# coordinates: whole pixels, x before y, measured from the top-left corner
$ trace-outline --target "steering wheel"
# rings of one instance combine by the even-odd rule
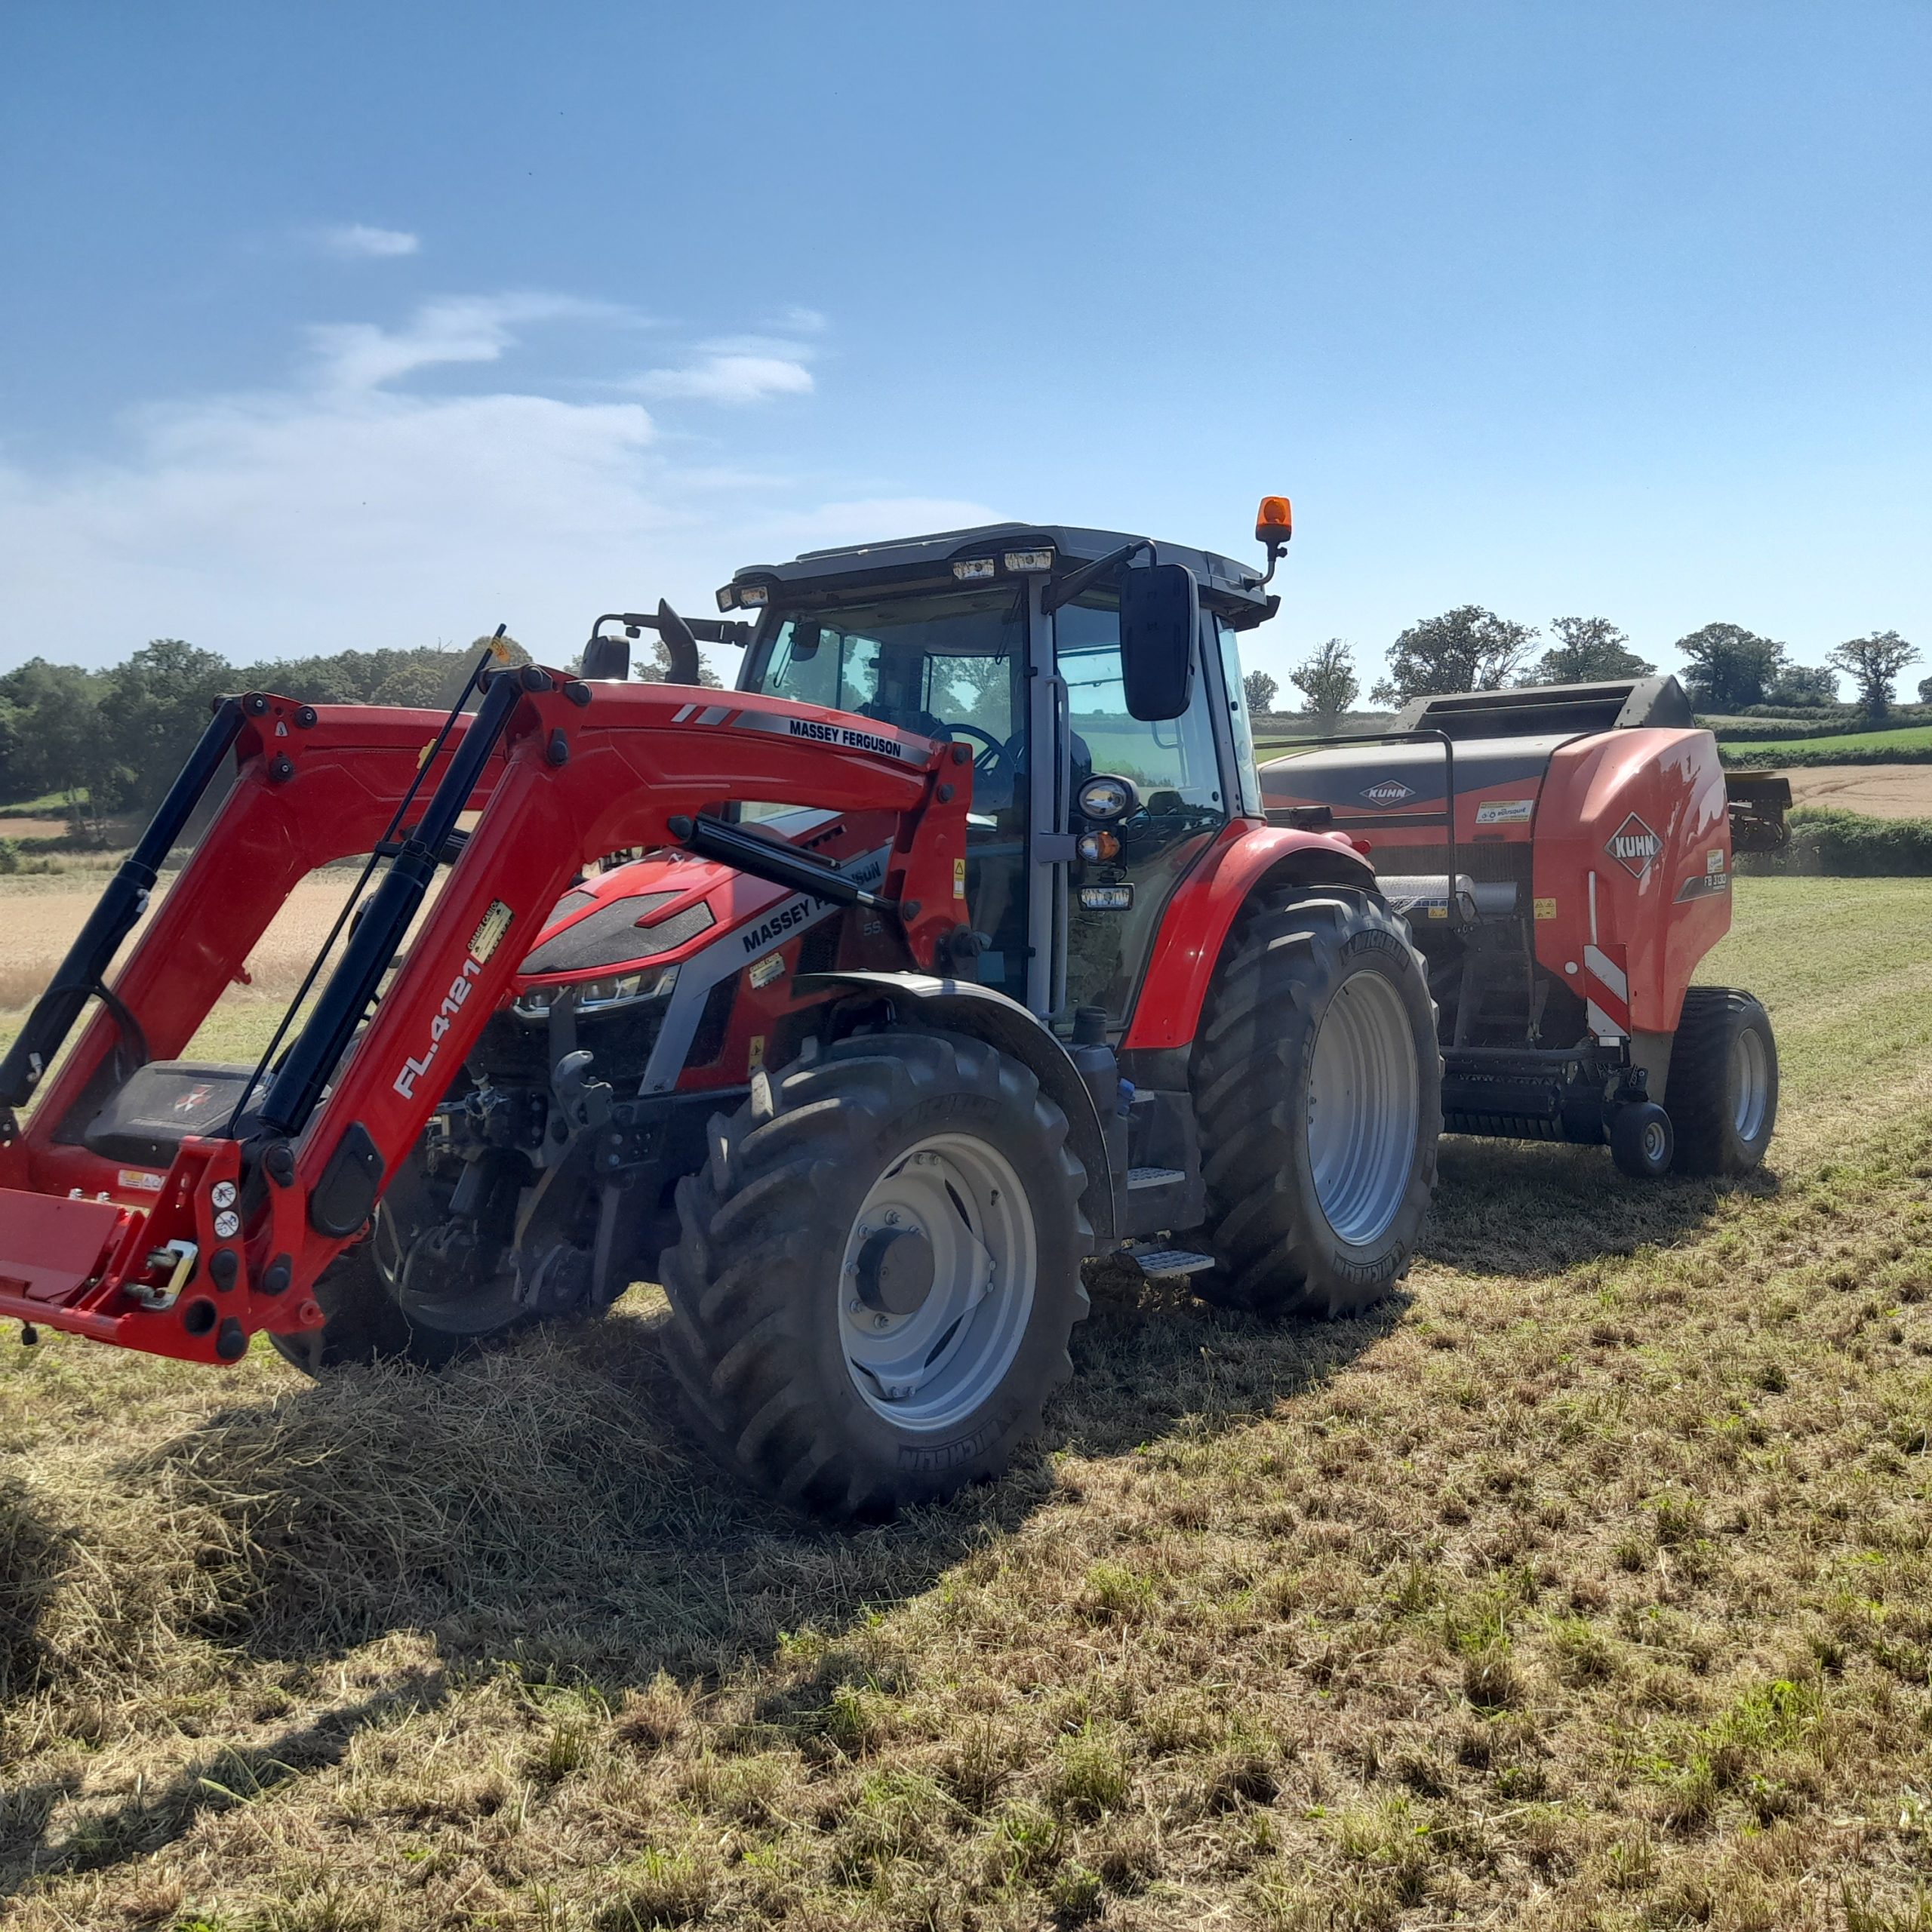
[[[962,734],[983,740],[986,749],[976,755],[974,762],[975,772],[988,776],[1000,765],[1013,762],[1008,744],[981,728],[968,722],[948,724],[948,731],[955,737]]]

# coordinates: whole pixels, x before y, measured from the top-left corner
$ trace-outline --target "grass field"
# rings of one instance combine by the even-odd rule
[[[1725,763],[1783,764],[1800,765],[1923,761],[1932,760],[1932,726],[1918,726],[1904,729],[1858,732],[1796,740],[1726,740],[1721,747]]]
[[[54,1339],[0,1358],[0,1867],[14,1924],[204,1932],[361,1932],[377,1927],[942,1927],[1722,1928],[1724,1932],[1927,1932],[1932,1926],[1932,881],[1742,881],[1737,931],[1705,976],[1750,984],[1770,1003],[1785,1054],[1784,1116],[1770,1170],[1742,1189],[1625,1183],[1596,1151],[1451,1141],[1435,1220],[1404,1294],[1359,1322],[1272,1328],[1154,1288],[1101,1292],[1040,1452],[998,1485],[889,1527],[832,1535],[747,1501],[694,1457],[671,1422],[655,1291],[635,1289],[611,1319],[430,1378],[368,1372],[313,1388],[261,1350],[226,1376]]]

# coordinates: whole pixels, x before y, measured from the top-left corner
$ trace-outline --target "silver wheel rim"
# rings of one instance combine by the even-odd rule
[[[1374,1241],[1392,1223],[1407,1192],[1414,1165],[1420,1106],[1418,1061],[1408,1018],[1397,989],[1380,972],[1363,969],[1345,980],[1327,1004],[1315,1036],[1308,1093],[1308,1146],[1317,1200],[1332,1231],[1342,1241],[1358,1247]]]
[[[1747,1143],[1756,1139],[1762,1130],[1769,1103],[1769,1057],[1763,1037],[1754,1026],[1742,1029],[1734,1039],[1730,1054],[1734,1128],[1739,1138]]]
[[[949,1429],[980,1408],[1005,1379],[1020,1347],[1033,1306],[1038,1247],[1030,1202],[1013,1166],[991,1145],[970,1134],[947,1133],[927,1137],[900,1154],[868,1192],[848,1233],[838,1283],[841,1340],[852,1383],[869,1407],[903,1430],[927,1433]],[[878,1254],[906,1240],[921,1242],[920,1266],[930,1260],[931,1284],[915,1307],[881,1306]]]
[[[1666,1149],[1663,1124],[1654,1119],[1646,1122],[1641,1131],[1641,1152],[1647,1164],[1654,1167],[1661,1165]]]

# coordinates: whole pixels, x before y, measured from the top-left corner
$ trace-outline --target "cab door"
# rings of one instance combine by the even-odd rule
[[[1064,904],[1064,1011],[1088,1004],[1103,1008],[1113,1029],[1124,1026],[1168,900],[1183,874],[1241,807],[1227,792],[1215,728],[1214,707],[1221,702],[1221,663],[1196,646],[1189,708],[1177,718],[1149,723],[1129,715],[1122,673],[1117,599],[1098,590],[1061,608],[1051,616],[1054,675],[1064,692],[1063,760],[1071,851]],[[1129,779],[1138,796],[1127,818],[1104,827],[1087,828],[1072,807],[1085,779],[1103,774]],[[1118,843],[1100,857],[1080,857],[1077,838],[1090,829]]]

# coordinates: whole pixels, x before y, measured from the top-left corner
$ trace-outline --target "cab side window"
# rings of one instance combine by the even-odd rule
[[[1057,669],[1068,686],[1069,721],[1073,737],[1074,783],[1096,772],[1129,777],[1140,789],[1143,803],[1165,794],[1189,808],[1216,809],[1223,803],[1211,730],[1200,700],[1198,678],[1195,701],[1181,718],[1151,724],[1133,718],[1126,709],[1117,610],[1084,601],[1061,609],[1055,616]]]
[[[1089,777],[1102,774],[1130,778],[1139,794],[1137,809],[1113,829],[1120,849],[1112,859],[1077,861],[1071,868],[1068,924],[1067,995],[1072,1005],[1100,1005],[1114,1026],[1124,1023],[1168,898],[1184,871],[1231,816],[1218,767],[1206,680],[1197,674],[1189,709],[1181,718],[1155,723],[1134,719],[1127,710],[1116,610],[1097,598],[1064,607],[1054,615],[1057,670],[1067,687],[1072,785]]]

